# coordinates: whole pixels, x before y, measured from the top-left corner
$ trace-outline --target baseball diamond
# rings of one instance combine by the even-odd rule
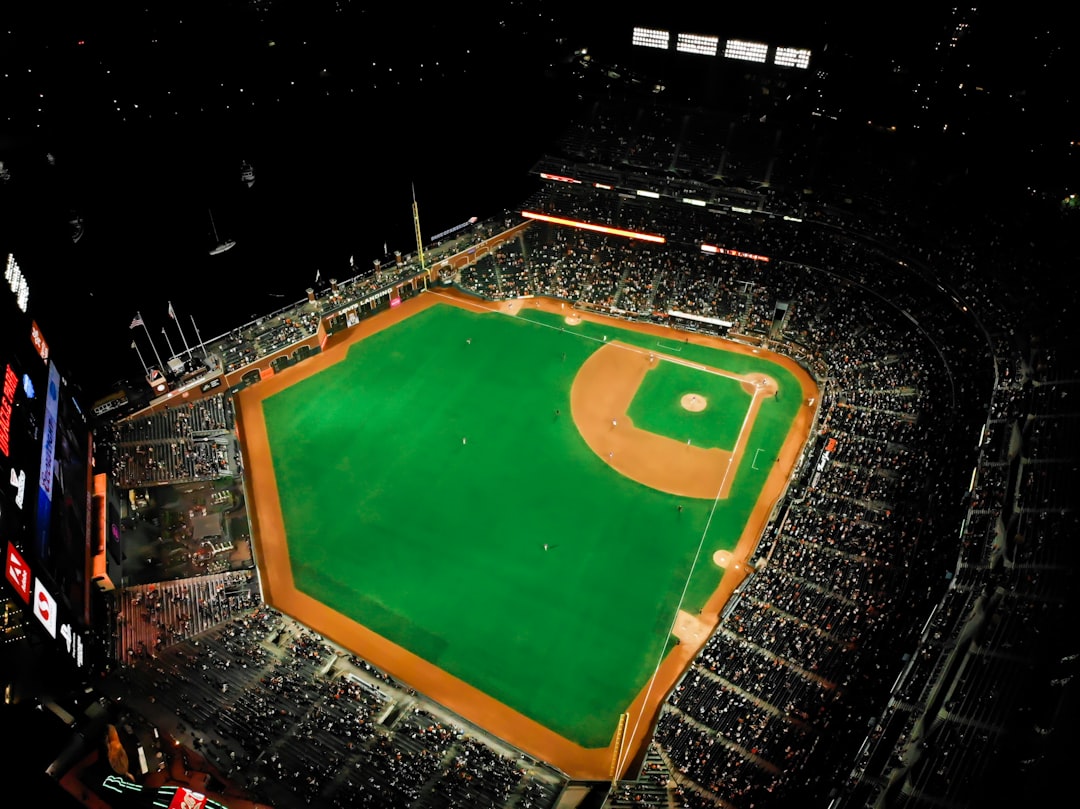
[[[817,390],[809,375],[788,358],[718,338],[599,316],[549,298],[492,302],[442,289],[424,292],[331,337],[321,353],[237,394],[237,412],[247,467],[252,522],[267,601],[467,719],[578,779],[608,778],[616,758],[622,770],[647,739],[661,702],[716,625],[724,602],[748,571],[746,560],[787,482],[810,430]]]

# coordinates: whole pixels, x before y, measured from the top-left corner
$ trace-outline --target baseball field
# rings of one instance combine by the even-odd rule
[[[577,778],[609,778],[615,758],[623,765],[646,735],[660,703],[717,620],[723,601],[747,572],[745,561],[786,482],[809,429],[816,388],[800,367],[782,357],[713,338],[591,315],[546,298],[493,303],[432,290],[334,336],[321,353],[238,394],[238,414],[257,555],[267,601],[480,726]]]

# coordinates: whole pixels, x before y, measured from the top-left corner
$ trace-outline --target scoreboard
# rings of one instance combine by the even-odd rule
[[[89,578],[91,552],[92,442],[88,419],[82,409],[80,388],[62,372],[51,355],[46,337],[37,326],[28,303],[30,289],[14,255],[5,257],[5,284],[0,285],[0,547],[4,560],[6,589],[3,596],[34,616],[29,631],[43,633],[47,642],[59,645],[75,668],[90,666],[89,632],[92,611]]]

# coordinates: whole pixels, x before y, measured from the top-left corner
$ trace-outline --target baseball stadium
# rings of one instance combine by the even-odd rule
[[[1037,259],[1029,236],[975,216],[975,171],[940,175],[897,147],[895,131],[876,121],[853,136],[829,115],[828,67],[848,68],[836,49],[808,72],[809,50],[635,28],[633,46],[645,52],[632,72],[579,50],[564,64],[570,125],[529,169],[530,190],[512,206],[427,237],[413,188],[410,248],[316,278],[301,297],[205,341],[169,301],[137,312],[124,333],[147,373],[88,405],[49,349],[47,321],[27,304],[33,264],[8,255],[0,316],[0,531],[5,541],[4,647],[34,646],[64,688],[43,698],[3,672],[7,728],[57,720],[63,732],[45,771],[76,804],[97,808],[159,806],[222,809],[788,809],[969,809],[1027,793],[1051,772],[1077,662],[1069,608],[1075,601],[1076,376],[1057,348],[1064,305],[1026,281],[1062,269]],[[705,92],[722,78],[733,107],[669,103],[649,70],[679,64]],[[301,130],[339,88],[333,65],[319,66],[318,103],[299,105]],[[676,49],[715,49],[708,77]],[[215,227],[209,262],[241,254]],[[508,81],[526,119],[544,105]],[[219,81],[215,97],[228,112],[242,93]],[[1017,207],[1045,213],[1026,185]],[[493,22],[488,38],[525,48]],[[258,189],[245,157],[242,189]],[[483,179],[455,165],[454,182]],[[211,103],[192,93],[199,120]],[[517,22],[535,31],[532,9]],[[1047,233],[1067,220],[1045,216]]]
[[[860,255],[861,283],[765,251],[796,226],[782,219],[731,225],[723,249],[692,242],[695,222],[664,201],[639,204],[548,179],[516,215],[475,228],[309,297],[215,342],[213,371],[117,423],[118,488],[143,493],[162,458],[147,459],[153,435],[213,435],[220,454],[207,475],[184,479],[185,458],[166,477],[181,486],[146,498],[180,501],[171,542],[197,550],[179,582],[130,583],[119,596],[123,616],[179,614],[182,629],[171,642],[139,620],[122,621],[117,653],[129,668],[100,688],[160,719],[197,750],[258,773],[257,794],[276,807],[314,799],[343,806],[391,800],[402,805],[627,806],[657,800],[688,807],[749,805],[813,791],[813,772],[867,738],[855,704],[871,690],[862,671],[915,631],[895,599],[907,589],[948,585],[920,568],[935,516],[904,504],[928,482],[923,470],[960,436],[934,408],[966,383],[933,346],[973,352],[962,308],[873,249]],[[891,301],[899,286],[944,319],[923,335]],[[831,250],[833,231],[798,228],[808,250]],[[153,671],[169,671],[189,686],[164,687]],[[836,267],[862,247],[854,238],[834,257]],[[241,798],[220,787],[213,793],[231,806]],[[341,779],[353,767],[370,780]],[[474,769],[482,744],[485,776]]]

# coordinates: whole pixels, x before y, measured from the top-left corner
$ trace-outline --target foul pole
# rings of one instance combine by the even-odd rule
[[[418,208],[415,193],[415,185],[412,183],[412,209],[417,250],[417,254],[424,277],[425,290],[427,287],[427,269],[425,265],[425,261],[423,249],[423,243],[420,226],[418,212]]]
[[[614,739],[613,750],[610,772],[612,791],[616,788],[623,764],[623,756],[626,743],[627,732],[629,717],[629,713],[624,712],[620,716]]]

